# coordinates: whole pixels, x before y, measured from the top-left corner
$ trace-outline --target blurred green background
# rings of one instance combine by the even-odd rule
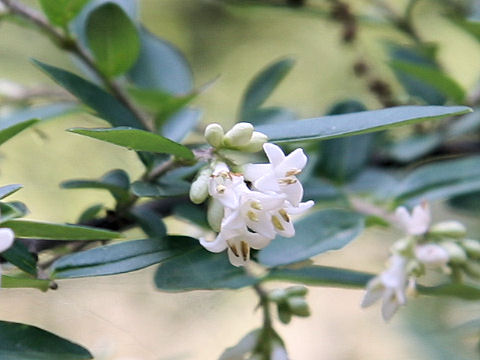
[[[319,15],[286,9],[226,6],[220,2],[192,0],[141,0],[141,18],[151,31],[178,46],[192,65],[196,86],[201,85],[220,75],[216,83],[196,100],[195,105],[204,110],[203,123],[219,122],[228,126],[236,121],[237,106],[250,79],[268,63],[287,55],[296,59],[296,66],[267,103],[292,108],[300,119],[322,115],[334,102],[348,98],[360,99],[371,109],[382,107],[367,90],[365,81],[354,76],[352,63],[364,58],[373,73],[393,84],[394,93],[401,96],[401,90],[387,66],[384,44],[387,40],[408,44],[410,40],[385,24],[360,24],[357,41],[351,46],[341,43],[341,26]],[[256,296],[248,290],[168,294],[155,291],[152,282],[152,268],[132,274],[94,279],[61,281],[59,291],[41,294],[31,290],[7,290],[0,293],[0,317],[5,320],[24,322],[42,327],[85,345],[100,359],[130,360],[139,359],[216,359],[226,346],[231,346],[260,322],[260,314],[254,312]],[[31,212],[29,217],[41,220],[74,222],[85,207],[98,203],[114,204],[107,194],[93,190],[62,190],[57,186],[61,181],[73,178],[95,178],[114,168],[124,168],[134,180],[143,169],[133,152],[63,131],[74,126],[92,127],[104,124],[100,119],[84,114],[71,114],[25,131],[0,149],[0,184],[21,183],[26,187],[13,197],[27,203]],[[435,320],[435,311],[443,311],[445,302],[435,302],[424,309],[421,299],[411,301],[416,305],[404,310],[389,324],[384,324],[377,307],[363,311],[359,305],[364,292],[351,290],[312,288],[308,298],[314,315],[307,319],[295,319],[290,326],[279,326],[293,360],[338,359],[453,359],[449,354],[439,355],[435,350],[441,327]],[[480,77],[480,46],[446,20],[434,1],[422,1],[414,11],[415,24],[422,37],[439,45],[439,59],[446,70],[466,89],[471,89]],[[30,63],[30,57],[74,71],[70,58],[33,30],[2,22],[0,26],[0,78],[27,84],[54,84]],[[380,272],[388,253],[388,247],[398,234],[374,228],[339,253],[323,255],[316,260],[323,265],[344,264],[356,270]],[[478,314],[480,307],[474,304],[451,316],[453,322],[460,323]],[[375,15],[374,1],[349,1],[354,10],[366,15]],[[388,2],[394,9],[402,9],[407,1]],[[177,233],[186,228],[172,222],[170,231]],[[411,319],[421,319],[425,318],[413,326]],[[323,5],[325,1],[313,1],[309,3]]]

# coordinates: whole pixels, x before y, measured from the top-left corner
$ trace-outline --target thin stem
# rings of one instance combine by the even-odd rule
[[[19,16],[29,21],[50,37],[57,46],[77,56],[103,83],[106,88],[126,107],[131,111],[147,130],[154,131],[153,123],[145,116],[143,112],[136,108],[136,107],[126,94],[124,90],[112,79],[107,76],[100,70],[91,56],[75,39],[59,31],[49,23],[45,17],[38,12],[14,0],[0,0],[10,11],[11,13]]]

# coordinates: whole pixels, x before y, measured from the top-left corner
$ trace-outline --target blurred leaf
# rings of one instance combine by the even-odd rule
[[[62,102],[60,103],[55,103],[51,104],[28,107],[8,113],[0,118],[0,123],[8,123],[12,125],[15,123],[22,122],[26,120],[35,119],[45,120],[51,118],[57,117],[66,114],[77,111],[79,108],[79,104],[72,102]]]
[[[448,125],[445,132],[445,136],[448,138],[459,137],[457,136],[468,135],[476,131],[480,128],[480,108],[474,108],[472,113],[464,115]]]
[[[88,350],[78,345],[60,337],[54,334],[33,326],[12,322],[0,321],[0,342],[2,345],[0,349],[0,357],[4,360],[80,360],[94,359]]]
[[[390,61],[390,66],[395,70],[409,75],[431,86],[452,100],[457,103],[463,103],[465,96],[465,91],[457,82],[442,72],[441,70],[426,66],[423,64],[418,64],[397,60]]]
[[[152,238],[159,238],[163,237],[167,235],[167,230],[165,225],[162,219],[159,215],[155,213],[150,210],[146,210],[137,207],[133,209],[130,213],[135,219],[145,233],[147,235]]]
[[[184,195],[188,194],[190,187],[190,183],[184,181],[180,181],[164,183],[158,182],[160,183],[155,184],[139,181],[137,181],[132,184],[132,192],[136,195],[140,197],[151,197],[155,198],[160,197],[167,197]]]
[[[300,283],[308,285],[317,286],[344,287],[351,288],[364,288],[367,283],[374,275],[345,269],[313,265],[296,269],[282,268],[272,269],[262,281],[284,281]]]
[[[36,279],[29,277],[12,276],[2,275],[1,280],[1,288],[32,288],[40,290],[44,292],[48,290],[50,286],[50,280],[42,279]],[[0,352],[1,355],[1,349]],[[1,339],[1,334],[0,337]]]
[[[456,297],[465,300],[480,300],[480,288],[478,285],[470,284],[452,283],[452,284],[430,287],[418,286],[418,291],[422,294],[428,295]]]
[[[460,158],[452,160],[447,160],[425,165],[413,171],[401,181],[390,195],[395,199],[397,203],[402,203],[415,204],[423,200],[447,199],[453,196],[474,191],[480,189],[480,156],[474,156],[466,158]]]
[[[327,201],[339,199],[345,197],[338,188],[322,179],[312,177],[307,180],[304,184],[304,198],[307,199],[317,201]]]
[[[3,223],[10,220],[21,217],[25,216],[27,214],[28,210],[24,204],[20,202],[0,202],[0,212],[1,216],[0,219],[0,223]]]
[[[85,223],[93,219],[104,209],[104,205],[102,204],[95,204],[85,209],[79,217],[77,222],[81,224]]]
[[[287,109],[279,107],[268,107],[254,110],[245,115],[242,120],[250,123],[256,126],[266,124],[271,124],[291,121],[295,121],[295,114],[291,111]]]
[[[13,185],[8,185],[0,187],[0,199],[3,199],[14,193],[20,189],[23,188],[23,185],[19,184],[11,184]]]
[[[439,146],[444,140],[442,134],[435,132],[424,134],[416,134],[391,144],[387,145],[384,149],[390,158],[402,163],[409,163],[431,152]]]
[[[103,119],[107,121],[113,126],[129,126],[142,129],[143,127],[134,114],[114,97],[96,85],[74,74],[62,69],[34,60],[32,61],[43,70],[48,75],[60,85],[70,92],[85,104],[90,107]]]
[[[258,126],[256,130],[264,133],[268,136],[270,141],[279,143],[309,140],[317,140],[348,136],[382,130],[402,125],[410,124],[430,119],[459,115],[471,112],[470,108],[462,106],[442,107],[444,106],[402,106],[378,110],[338,115],[334,115],[279,124],[265,125]]]
[[[248,86],[243,99],[240,111],[240,119],[243,121],[247,121],[248,115],[262,105],[291,69],[294,64],[294,60],[290,58],[286,58],[277,61],[269,65],[258,74],[255,77]]]
[[[40,0],[40,4],[44,12],[48,18],[51,23],[58,26],[65,27],[82,9],[89,0]]]
[[[10,228],[14,231],[17,237],[65,240],[106,240],[121,237],[119,233],[103,229],[84,226],[64,224],[59,224],[33,221],[31,220],[10,220],[2,224],[2,226]]]
[[[193,223],[203,228],[209,229],[210,227],[208,223],[207,218],[206,210],[203,206],[194,204],[190,202],[184,202],[186,203],[181,203],[175,206],[173,212],[175,215],[184,219],[189,222]]]
[[[105,3],[94,10],[89,14],[86,25],[86,33],[89,45],[98,65],[102,72],[108,76],[115,76],[123,74],[133,66],[139,56],[140,50],[140,40],[138,32],[135,25],[129,18],[122,8],[113,3]]]
[[[463,19],[456,19],[455,18],[454,23],[460,27],[465,31],[471,35],[478,41],[480,41],[480,23],[479,21],[475,21]]]
[[[188,148],[164,137],[147,131],[126,127],[117,127],[115,128],[97,128],[93,129],[77,128],[68,129],[68,131],[93,138],[127,148],[131,150],[169,154],[190,160],[194,158],[192,151]]]
[[[356,213],[343,210],[332,209],[318,211],[302,219],[295,224],[296,234],[293,238],[278,237],[258,253],[258,258],[261,263],[268,266],[286,265],[302,261],[327,251],[340,249],[346,245],[360,234],[364,226],[364,217]]]
[[[79,179],[73,180],[68,180],[61,183],[60,187],[67,189],[86,189],[91,188],[108,190],[116,200],[119,203],[126,202],[130,197],[129,186],[130,188],[130,180],[128,174],[124,171],[120,169],[116,169],[106,173],[103,177],[98,180],[83,180]]]
[[[172,45],[164,40],[157,37],[149,32],[145,29],[140,29],[141,48],[140,55],[137,62],[130,71],[128,75],[134,84],[141,88],[162,90],[174,94],[187,94],[192,90],[193,84],[192,76],[190,68],[183,55]]]
[[[256,284],[258,280],[246,274],[244,269],[236,267],[230,264],[226,253],[216,254],[209,252],[199,245],[197,247],[165,261],[159,267],[155,275],[155,283],[158,289],[166,291],[184,291],[206,289],[204,290],[223,289],[235,289]]]
[[[179,255],[187,251],[197,244],[196,240],[188,237],[180,236],[170,236],[165,238],[161,238],[127,241],[100,247],[65,256],[54,262],[51,267],[52,278],[58,279],[65,278],[74,278],[94,276],[101,276],[117,274],[135,271],[166,260]]]
[[[34,276],[37,276],[37,258],[29,252],[27,248],[21,242],[15,241],[13,245],[8,249],[1,254],[1,258],[2,257],[9,262],[25,272]]]
[[[178,112],[169,118],[163,125],[161,129],[161,134],[167,138],[174,141],[179,142],[183,140],[189,133],[193,131],[198,124],[202,114],[203,113],[199,110],[187,108]]]
[[[32,120],[28,120],[14,123],[15,124],[10,124],[3,122],[0,123],[0,144],[2,144],[10,139],[25,129],[33,125],[39,121],[38,119],[30,119]]]
[[[453,197],[449,201],[449,205],[456,209],[461,210],[472,212],[480,215],[480,191],[473,192]]]

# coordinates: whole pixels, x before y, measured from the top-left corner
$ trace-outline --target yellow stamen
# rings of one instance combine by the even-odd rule
[[[235,245],[231,244],[227,241],[227,243],[228,247],[229,247],[236,257],[239,257],[239,254],[237,249]]]
[[[285,175],[286,177],[293,176],[297,175],[301,173],[301,170],[299,169],[292,169],[288,171],[287,171]]]
[[[248,218],[252,221],[257,222],[259,221],[259,219],[257,215],[257,214],[250,210],[247,213]]]
[[[244,261],[247,261],[249,253],[249,246],[245,241],[241,241],[241,248],[242,256]]]
[[[279,212],[279,213],[284,220],[288,223],[290,222],[290,217],[284,209],[280,209]]]
[[[275,228],[280,231],[284,231],[285,230],[282,224],[281,225],[281,221],[277,218],[279,217],[273,216],[272,217],[272,222]]]
[[[252,208],[256,210],[262,210],[263,208],[263,206],[257,201],[252,201],[250,205],[251,207]]]
[[[297,181],[297,179],[291,178],[281,178],[283,179],[279,179],[278,182],[280,184],[290,185],[296,183]]]
[[[225,194],[224,193],[226,190],[227,189],[226,186],[222,185],[218,185],[216,188],[216,191],[221,194]]]

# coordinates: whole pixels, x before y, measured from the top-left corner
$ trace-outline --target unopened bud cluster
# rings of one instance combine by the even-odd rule
[[[310,310],[308,304],[305,299],[308,289],[303,286],[294,286],[284,289],[276,289],[271,291],[268,296],[269,300],[276,304],[278,316],[281,322],[288,324],[291,320],[292,316],[307,317],[310,315]]]
[[[302,149],[297,149],[286,156],[279,146],[266,142],[268,138],[263,134],[255,131],[250,123],[239,123],[225,133],[219,124],[211,124],[206,128],[205,136],[209,144],[214,147],[213,156],[207,165],[199,171],[191,186],[190,195],[192,202],[199,204],[208,199],[207,219],[211,227],[218,234],[214,242],[201,239],[201,243],[208,251],[221,252],[227,249],[230,262],[236,266],[244,266],[250,260],[250,248],[257,249],[265,248],[277,235],[292,237],[295,233],[291,216],[305,211],[313,205],[313,201],[302,202],[303,188],[297,177],[306,164],[307,158]],[[232,151],[236,153],[251,153],[256,152],[263,149],[270,162],[263,164],[242,163],[241,167],[224,154],[224,150]]]
[[[399,306],[406,304],[406,295],[408,284],[413,287],[417,278],[426,274],[429,269],[442,271],[447,274],[453,274],[457,276],[462,273],[480,279],[480,241],[467,238],[465,226],[457,221],[448,221],[430,225],[431,219],[429,206],[425,203],[415,207],[411,214],[403,207],[396,209],[396,218],[399,224],[406,232],[407,236],[397,241],[391,248],[391,255],[388,268],[379,275],[373,278],[367,285],[367,292],[363,300],[362,306],[367,307],[383,297],[382,313],[385,320],[391,319]]]

